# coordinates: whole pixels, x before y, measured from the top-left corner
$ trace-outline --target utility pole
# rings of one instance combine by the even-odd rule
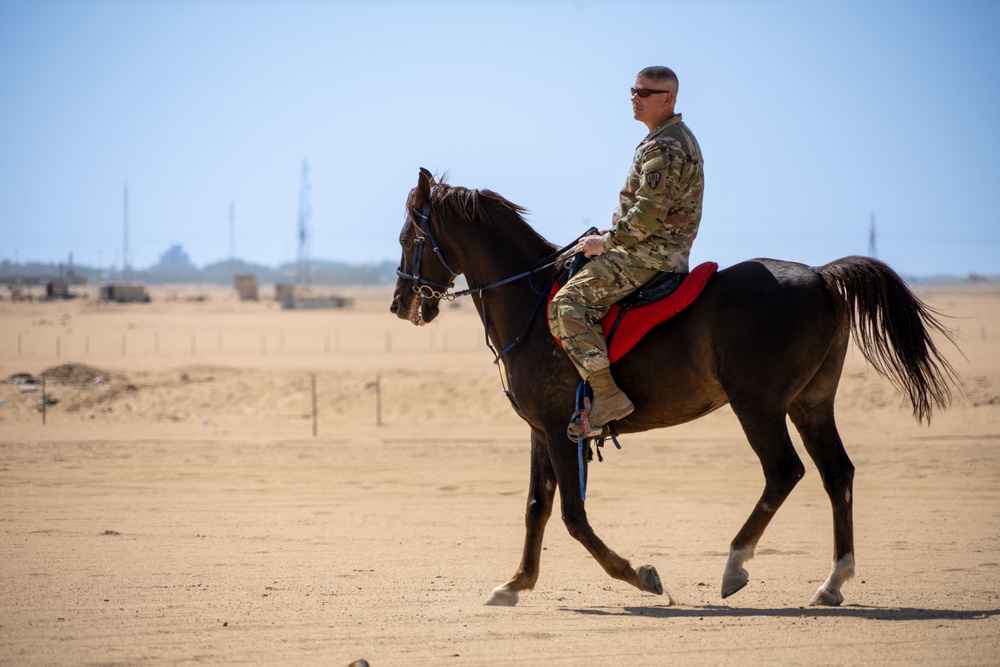
[[[129,268],[128,261],[129,241],[128,218],[128,187],[127,182],[124,185],[123,216],[123,245],[122,268],[121,278],[122,282],[127,282],[129,278]]]
[[[876,228],[876,221],[874,213],[871,213],[870,222],[868,244],[868,256],[872,258],[877,258]]]
[[[235,218],[234,201],[231,199],[229,209],[229,257],[231,261],[234,261],[236,257],[235,248]]]
[[[310,242],[311,209],[309,175],[309,161],[303,160],[299,198],[298,227],[298,248],[296,274],[296,298],[306,298],[311,296],[311,277],[310,254],[309,246]]]

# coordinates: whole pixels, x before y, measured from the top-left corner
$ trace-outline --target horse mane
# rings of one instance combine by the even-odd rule
[[[456,219],[469,224],[494,225],[502,217],[521,228],[516,235],[533,242],[536,240],[542,243],[549,250],[555,246],[545,239],[527,223],[524,216],[529,209],[513,203],[497,193],[489,189],[476,190],[448,184],[445,180],[446,176],[436,177],[432,193],[432,205],[436,207],[449,219]]]
[[[511,202],[494,191],[488,190],[474,190],[458,186],[452,186],[445,181],[443,176],[434,185],[432,203],[445,209],[453,216],[470,223],[485,223],[489,222],[486,208],[491,206],[502,211],[515,216],[525,223],[523,215],[527,213],[527,209]]]

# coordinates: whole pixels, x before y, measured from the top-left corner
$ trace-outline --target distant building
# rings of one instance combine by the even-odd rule
[[[46,299],[66,299],[73,298],[69,290],[69,282],[63,279],[54,279],[46,282]]]
[[[99,300],[121,303],[128,303],[132,302],[147,303],[151,301],[150,297],[144,284],[139,283],[110,283],[99,286]]]
[[[286,283],[277,283],[275,286],[275,300],[283,304],[293,304],[296,298],[295,291],[295,285]]]
[[[256,278],[253,274],[238,274],[234,276],[234,286],[237,291],[241,301],[253,300],[254,301],[258,300],[258,284]]]
[[[275,287],[275,300],[281,303],[283,309],[313,310],[318,309],[334,309],[350,307],[354,304],[352,299],[333,295],[329,296],[302,296],[297,293],[297,284],[277,283]]]

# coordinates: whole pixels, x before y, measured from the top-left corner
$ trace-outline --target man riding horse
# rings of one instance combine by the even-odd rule
[[[678,86],[677,76],[670,68],[654,66],[639,71],[632,92],[633,117],[646,125],[650,132],[637,147],[610,231],[582,238],[576,249],[592,259],[561,288],[550,302],[548,313],[549,328],[560,342],[582,378],[590,384],[595,398],[587,420],[576,419],[569,425],[569,433],[576,437],[598,434],[604,425],[627,416],[635,409],[630,399],[619,389],[612,376],[606,342],[599,322],[613,304],[635,291],[659,272],[687,273],[690,249],[700,224],[704,188],[703,159],[697,140],[675,109]]]

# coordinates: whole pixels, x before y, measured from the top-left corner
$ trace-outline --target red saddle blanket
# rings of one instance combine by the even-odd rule
[[[718,264],[714,262],[705,262],[694,268],[674,291],[659,301],[629,309],[624,313],[609,346],[609,360],[615,362],[625,355],[645,335],[654,327],[682,311],[698,297],[711,277],[717,270]],[[611,306],[608,312],[601,321],[605,337],[609,335],[621,309],[618,304]],[[550,298],[558,291],[561,285],[557,282],[553,286]]]

